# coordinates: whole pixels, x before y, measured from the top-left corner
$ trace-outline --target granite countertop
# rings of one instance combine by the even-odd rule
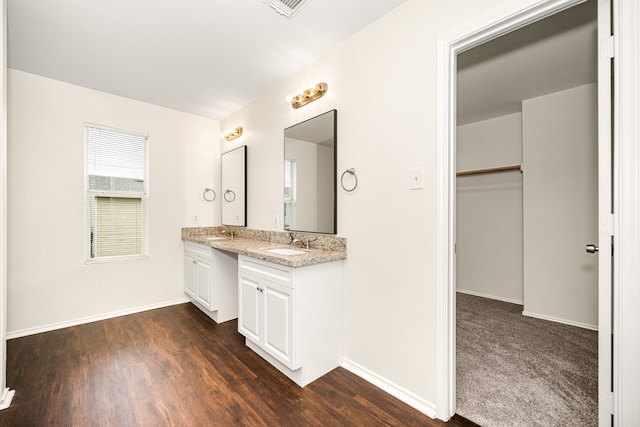
[[[244,255],[292,267],[300,267],[339,260],[346,259],[346,239],[332,236],[314,236],[309,233],[294,233],[295,237],[310,242],[310,249],[304,249],[298,245],[292,246],[288,243],[290,239],[289,233],[277,232],[260,232],[254,233],[250,230],[245,229],[234,231],[234,238],[222,234],[223,227],[211,227],[207,229],[199,228],[186,228],[182,230],[182,239],[217,249]],[[265,251],[274,248],[287,248],[303,251],[306,253],[293,255],[283,255]],[[237,236],[236,233],[244,235]]]

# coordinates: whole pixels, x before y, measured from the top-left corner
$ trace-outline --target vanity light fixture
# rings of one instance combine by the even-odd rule
[[[226,141],[230,141],[235,139],[241,136],[243,132],[243,128],[241,127],[237,127],[234,129],[232,129],[224,133],[223,137]]]
[[[295,96],[291,100],[291,104],[294,109],[297,109],[309,103],[318,99],[324,95],[328,89],[328,85],[325,83],[319,83],[315,85],[315,86],[305,90]]]

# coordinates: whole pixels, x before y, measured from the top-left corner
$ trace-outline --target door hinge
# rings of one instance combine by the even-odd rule
[[[599,54],[602,59],[609,59],[614,58],[615,38],[614,36],[610,36],[600,41],[600,45]]]

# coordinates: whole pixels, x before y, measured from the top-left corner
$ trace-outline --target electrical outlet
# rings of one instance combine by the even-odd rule
[[[274,218],[273,227],[276,228],[279,226],[279,220],[278,215],[274,215]]]
[[[193,217],[193,222],[196,223],[197,223],[199,219],[198,214],[194,214]]]

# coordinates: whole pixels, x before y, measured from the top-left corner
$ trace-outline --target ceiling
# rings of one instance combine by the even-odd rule
[[[273,86],[284,80],[347,38],[399,5],[406,0],[309,0],[292,19],[281,16],[261,0],[8,0],[8,67],[89,88],[219,120],[224,119]]]
[[[510,33],[462,53],[458,57],[458,77],[457,81],[458,99],[458,124],[466,124],[521,111],[521,104],[523,100],[590,83],[597,82],[597,19],[596,2],[592,0]]]
[[[309,0],[291,20],[281,16],[261,0],[8,0],[8,67],[66,82],[219,120],[224,119],[273,86],[281,82],[347,38],[399,5],[406,0]],[[462,53],[458,57],[458,124],[464,124],[521,111],[521,100],[593,82],[597,79],[595,0],[582,4]]]

